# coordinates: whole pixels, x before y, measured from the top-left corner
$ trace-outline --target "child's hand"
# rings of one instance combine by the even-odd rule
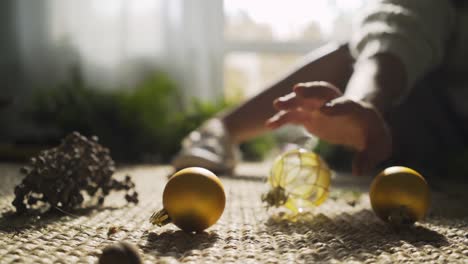
[[[266,123],[268,127],[273,129],[289,123],[298,124],[302,125],[311,133],[324,140],[333,144],[345,145],[355,149],[357,153],[353,161],[353,174],[357,175],[368,172],[372,169],[380,162],[389,157],[391,153],[391,135],[384,120],[375,108],[370,104],[363,102],[358,102],[345,98],[339,90],[331,84],[324,82],[311,82],[298,84],[293,88],[293,92],[274,101],[274,107],[280,111],[277,114],[269,119]]]

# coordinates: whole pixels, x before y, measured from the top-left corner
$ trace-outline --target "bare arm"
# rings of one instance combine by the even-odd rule
[[[326,81],[334,84],[339,87],[344,88],[350,77],[352,72],[352,66],[354,62],[347,45],[340,46],[332,45],[328,45],[313,52],[307,56],[301,64],[294,68],[282,78],[275,82],[258,94],[238,107],[226,113],[222,117],[223,121],[233,141],[237,143],[240,143],[253,138],[267,131],[264,122],[276,112],[272,103],[276,98],[287,94],[291,92],[291,88],[297,83],[311,81]]]

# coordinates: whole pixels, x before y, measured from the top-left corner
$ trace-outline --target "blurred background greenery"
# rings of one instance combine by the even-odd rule
[[[352,14],[363,6],[365,0],[339,1],[329,0],[316,2],[304,0],[271,2],[267,9],[262,2],[243,0],[142,0],[134,1],[94,0],[84,1],[62,0],[2,0],[0,7],[0,160],[23,160],[46,148],[57,145],[64,135],[72,131],[78,131],[85,135],[98,135],[102,144],[110,148],[115,159],[122,162],[168,162],[179,149],[182,138],[207,119],[253,96],[286,73],[308,53],[328,42],[345,40],[349,31]],[[301,133],[285,131],[266,135],[244,143],[240,147],[244,160],[262,160],[277,154]],[[334,147],[321,142],[316,147],[328,159],[336,151]],[[282,12],[286,6],[291,12]]]
[[[14,144],[0,144],[0,159],[22,161],[42,150],[57,145],[66,134],[77,131],[86,136],[97,135],[103,145],[110,148],[114,160],[125,163],[139,163],[143,162],[166,163],[179,151],[182,139],[206,120],[236,105],[242,98],[233,97],[229,100],[223,97],[216,100],[204,100],[194,97],[189,104],[182,101],[181,89],[177,85],[166,73],[154,71],[134,87],[118,87],[114,89],[105,89],[87,84],[82,77],[80,67],[72,67],[70,80],[53,87],[34,89],[32,94],[19,114],[22,120],[29,123],[39,131],[47,131],[38,137],[18,138]],[[266,134],[241,144],[240,148],[243,161],[262,161],[270,155],[279,154],[283,145],[300,136],[292,135],[288,129],[282,132]],[[319,140],[311,147],[328,162],[332,168],[346,170],[350,168],[350,151]]]
[[[123,88],[115,89],[102,89],[86,84],[81,76],[79,67],[75,67],[73,71],[71,81],[63,83],[57,86],[43,89],[35,89],[26,108],[21,112],[21,117],[43,130],[51,131],[45,136],[27,144],[19,144],[8,148],[9,151],[3,151],[3,158],[12,159],[23,159],[41,149],[58,144],[61,138],[73,131],[77,131],[86,136],[97,135],[101,143],[111,149],[112,155],[117,161],[129,163],[134,162],[155,162],[166,163],[179,151],[181,139],[203,122],[221,111],[226,110],[237,103],[221,98],[209,101],[193,98],[188,105],[183,103],[180,89],[167,75],[161,72],[154,72],[130,89]],[[240,145],[245,160],[262,160],[275,144],[272,135],[266,135]]]

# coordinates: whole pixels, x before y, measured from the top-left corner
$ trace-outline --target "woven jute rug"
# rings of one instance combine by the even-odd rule
[[[107,198],[103,207],[79,210],[70,214],[65,212],[38,216],[12,216],[13,187],[21,181],[17,165],[1,164],[0,169],[0,206],[2,215],[0,219],[0,263],[96,263],[104,247],[123,240],[135,245],[145,263],[326,263],[393,263],[398,262],[413,263],[468,263],[468,232],[467,185],[439,186],[433,190],[433,204],[431,213],[425,221],[408,230],[395,230],[378,220],[370,208],[368,197],[369,179],[337,175],[333,180],[331,197],[313,213],[307,214],[293,222],[279,219],[274,211],[267,211],[259,196],[268,188],[263,178],[268,172],[268,167],[260,164],[244,164],[238,168],[236,175],[220,176],[227,193],[226,209],[219,222],[201,234],[187,234],[170,225],[158,228],[151,225],[147,220],[154,211],[161,208],[161,196],[168,175],[172,172],[170,167],[158,166],[139,166],[120,169],[116,176],[121,177],[128,173],[134,178],[141,199],[139,205],[127,205],[121,194],[117,193]],[[113,227],[118,231],[109,235],[108,230]]]

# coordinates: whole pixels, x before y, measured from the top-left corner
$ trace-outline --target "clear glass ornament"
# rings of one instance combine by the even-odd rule
[[[288,151],[277,157],[273,163],[268,180],[271,189],[266,193],[262,195],[262,199],[270,207],[283,207],[288,209],[297,214],[320,205],[325,201],[328,196],[331,176],[331,171],[325,162],[314,152],[301,148]]]

